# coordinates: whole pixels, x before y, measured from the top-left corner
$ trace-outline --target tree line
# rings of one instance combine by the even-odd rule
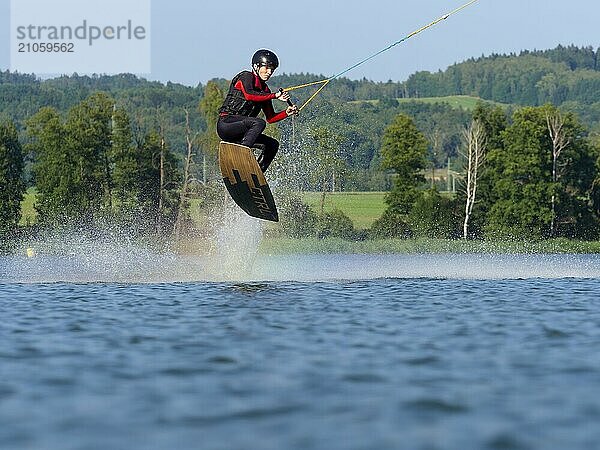
[[[0,126],[0,183],[2,187],[0,197],[1,212],[0,227],[5,234],[15,229],[20,219],[20,204],[26,187],[23,180],[24,156],[28,155],[32,179],[37,192],[35,205],[39,227],[77,227],[92,228],[104,223],[117,223],[139,232],[155,231],[160,233],[173,227],[179,206],[178,195],[180,188],[180,162],[169,146],[162,128],[144,133],[134,127],[128,114],[105,93],[96,93],[73,107],[63,116],[53,107],[44,107],[25,121],[24,144],[20,143],[15,125],[6,122]]]
[[[410,76],[405,83],[405,89],[408,97],[425,97],[464,94],[502,103],[535,106],[551,103],[577,113],[587,125],[596,125],[600,120],[600,76],[599,51],[589,47],[584,48],[560,46],[552,50],[542,51],[524,51],[517,55],[493,55],[470,60],[453,65],[446,70],[435,73],[425,72],[418,72]]]
[[[587,239],[597,239],[600,229],[600,143],[597,137],[590,135],[573,113],[565,112],[550,104],[536,107],[522,107],[509,116],[502,108],[481,104],[475,110],[468,125],[463,128],[461,150],[464,165],[461,189],[455,198],[444,197],[434,188],[427,189],[422,171],[427,165],[427,149],[431,145],[410,116],[400,113],[385,130],[381,150],[383,167],[394,171],[394,185],[387,197],[388,209],[373,227],[376,233],[388,236],[417,235],[437,237],[492,238],[517,238],[536,239],[561,237]]]
[[[206,94],[190,109],[182,109],[181,138],[185,143],[185,151],[175,151],[167,129],[170,119],[159,108],[149,117],[139,118],[131,116],[121,102],[102,91],[92,94],[63,113],[53,107],[43,107],[25,120],[20,133],[14,121],[0,121],[0,235],[5,239],[16,234],[21,216],[21,203],[28,185],[35,189],[36,228],[93,230],[99,228],[116,226],[138,235],[154,234],[158,236],[177,235],[190,224],[190,199],[199,193],[195,186],[206,183],[206,172],[203,180],[197,176],[204,168],[216,166],[216,139],[215,126],[217,110],[223,99],[223,93],[213,84],[209,84]],[[202,146],[213,151],[204,153],[201,163],[198,153]],[[201,120],[210,124],[204,132],[196,123]]]

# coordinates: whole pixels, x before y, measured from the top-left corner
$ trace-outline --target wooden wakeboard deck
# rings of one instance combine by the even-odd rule
[[[266,180],[250,148],[237,144],[222,141],[219,145],[219,164],[225,185],[234,202],[250,216],[275,222],[279,220],[274,198]]]

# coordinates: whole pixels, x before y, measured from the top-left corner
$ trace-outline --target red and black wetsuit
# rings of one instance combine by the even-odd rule
[[[264,172],[275,157],[279,144],[277,140],[262,134],[266,126],[265,120],[257,117],[260,111],[264,112],[267,122],[272,123],[282,120],[288,116],[285,110],[275,114],[272,101],[275,97],[275,93],[271,93],[266,83],[255,74],[245,70],[233,78],[227,95],[222,106],[219,111],[220,116],[217,125],[217,132],[220,138],[226,141],[252,147],[257,143],[265,147],[263,154],[259,158],[259,165]]]

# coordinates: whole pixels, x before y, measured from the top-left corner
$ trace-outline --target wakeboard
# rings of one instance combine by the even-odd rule
[[[279,222],[278,213],[272,193],[264,175],[257,162],[250,148],[242,145],[221,141],[219,145],[219,161],[221,173],[226,187],[230,195],[237,205],[250,216],[270,221]]]

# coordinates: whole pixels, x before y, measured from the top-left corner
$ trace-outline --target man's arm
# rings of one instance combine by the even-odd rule
[[[242,92],[246,100],[256,102],[264,102],[276,98],[276,94],[268,92],[259,91],[255,89],[254,84],[254,76],[249,72],[244,72],[240,77],[234,87]]]
[[[275,113],[272,102],[268,101],[262,105],[262,109],[265,115],[266,119],[268,123],[274,123],[284,119],[288,117],[286,110],[284,110],[278,113]]]

